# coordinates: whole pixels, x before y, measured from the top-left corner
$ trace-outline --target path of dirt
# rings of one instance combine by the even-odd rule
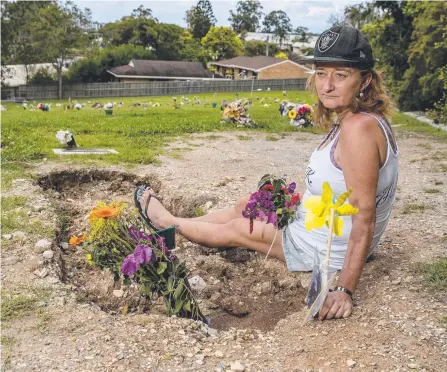
[[[420,275],[412,270],[414,263],[428,261],[446,255],[447,184],[444,159],[447,155],[445,145],[419,135],[400,134],[398,139],[401,153],[398,196],[393,215],[376,258],[366,266],[355,299],[354,314],[349,319],[303,324],[306,307],[303,301],[308,274],[288,273],[283,264],[273,259],[263,262],[263,257],[242,250],[236,255],[227,250],[209,250],[179,239],[179,256],[186,261],[192,275],[200,275],[207,279],[208,292],[199,295],[206,310],[219,309],[214,321],[220,330],[211,329],[190,320],[166,317],[161,306],[152,308],[151,313],[130,312],[124,317],[120,311],[124,302],[132,297],[115,298],[110,292],[110,278],[104,273],[86,269],[79,252],[62,249],[56,245],[58,237],[51,237],[53,258],[44,259],[33,235],[10,241],[2,251],[2,284],[7,295],[38,293],[41,298],[30,313],[2,325],[2,350],[7,371],[186,371],[254,371],[345,371],[349,369],[367,371],[443,371],[447,363],[446,325],[439,318],[447,313],[445,293],[435,293],[427,288]],[[323,136],[295,133],[275,141],[267,140],[267,135],[254,133],[241,137],[237,133],[207,134],[195,135],[171,144],[166,156],[161,157],[161,166],[144,166],[128,171],[115,167],[99,170],[64,166],[54,163],[40,163],[33,172],[39,176],[70,174],[103,176],[58,184],[58,190],[43,190],[38,184],[25,180],[17,180],[8,194],[29,195],[35,204],[25,207],[30,217],[61,227],[56,213],[61,207],[72,209],[71,220],[64,226],[71,234],[86,224],[86,211],[99,200],[121,199],[131,201],[132,186],[143,179],[152,180],[170,208],[186,216],[208,201],[211,210],[228,206],[240,196],[253,190],[262,174],[273,173],[301,181],[309,154]],[[70,273],[61,283],[60,255],[64,256],[64,269]],[[241,307],[240,315],[249,310],[248,316],[239,318],[227,314]],[[410,211],[408,205],[419,205]],[[222,311],[228,301],[227,311]]]

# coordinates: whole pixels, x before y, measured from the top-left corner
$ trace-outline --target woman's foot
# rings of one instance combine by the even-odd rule
[[[162,229],[171,226],[173,217],[172,215],[162,204],[156,197],[153,189],[149,188],[149,189],[145,191],[139,200],[140,205],[143,209],[147,206],[146,210],[143,210],[154,226],[158,229]],[[150,199],[148,204],[148,198]]]

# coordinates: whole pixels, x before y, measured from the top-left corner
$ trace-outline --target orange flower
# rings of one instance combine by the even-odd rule
[[[90,220],[94,219],[95,218],[99,219],[100,218],[108,218],[117,216],[119,213],[119,209],[116,207],[105,206],[103,207],[98,207],[93,209],[90,215]]]
[[[81,236],[77,237],[74,236],[70,238],[69,243],[71,245],[76,245],[80,244],[84,242],[86,238],[86,234],[85,233]]]

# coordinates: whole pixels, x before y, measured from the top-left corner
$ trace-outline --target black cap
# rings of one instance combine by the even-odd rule
[[[356,29],[349,26],[334,26],[328,30],[324,31],[317,40],[314,50],[314,54],[313,58],[307,58],[300,61],[328,62],[340,62],[352,67],[361,68],[373,68],[374,62],[371,46],[366,36]]]

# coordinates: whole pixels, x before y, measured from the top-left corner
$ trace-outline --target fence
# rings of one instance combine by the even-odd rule
[[[305,90],[306,79],[285,79],[263,80],[231,80],[217,79],[215,80],[192,81],[153,82],[141,83],[118,83],[114,82],[106,83],[70,84],[63,85],[63,93],[62,97],[65,99],[72,98],[105,97],[119,97],[177,95],[226,92],[245,92],[261,90],[265,91],[269,88],[272,90]],[[12,90],[2,89],[2,99],[14,100],[14,97],[24,97],[28,99],[43,100],[58,99],[58,84],[54,85],[22,85]]]

